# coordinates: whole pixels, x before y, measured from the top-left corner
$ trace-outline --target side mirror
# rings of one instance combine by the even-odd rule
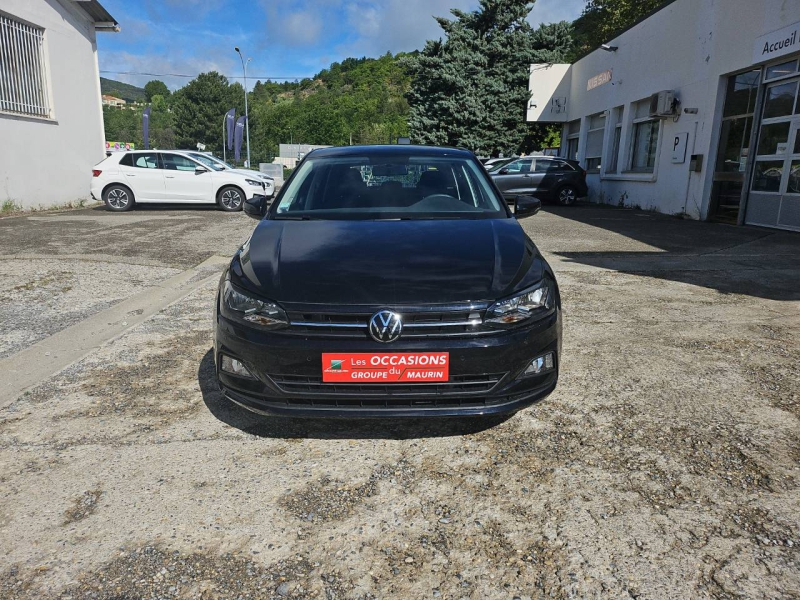
[[[243,205],[243,211],[252,218],[259,220],[265,216],[267,208],[267,200],[265,196],[257,195],[252,198],[245,201]]]
[[[504,175],[509,173],[509,172],[508,168],[502,167],[498,172],[499,175]]]
[[[515,218],[520,219],[535,215],[539,212],[542,206],[541,200],[531,196],[517,196],[515,199]]]
[[[208,172],[208,169],[202,166],[198,165],[197,165],[195,169],[195,174],[198,175]]]

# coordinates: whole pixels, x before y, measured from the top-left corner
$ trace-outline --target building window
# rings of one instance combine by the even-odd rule
[[[566,158],[573,160],[578,160],[578,153],[581,121],[579,119],[570,122],[568,125],[567,136],[567,151]]]
[[[44,30],[0,14],[0,39],[2,47],[0,54],[0,111],[47,118],[51,117],[51,110],[46,82],[46,75],[44,45]]]
[[[617,173],[618,167],[619,155],[621,143],[622,126],[622,122],[624,111],[624,106],[619,106],[612,110],[612,116],[614,127],[611,138],[611,142],[609,158],[607,162],[606,173]]]
[[[767,86],[758,141],[756,145],[756,160],[754,168],[752,187],[752,191],[782,194],[800,194],[799,176],[797,170],[800,165],[800,132],[797,125],[800,112],[800,95],[798,91],[800,81],[796,79]]]
[[[636,172],[653,173],[655,167],[660,127],[660,120],[651,118],[649,114],[650,100],[646,99],[634,104],[633,133],[631,137],[631,155],[630,170]]]
[[[589,119],[585,157],[587,171],[592,171],[599,172],[601,168],[606,117],[604,112],[589,116]]]
[[[798,60],[794,60],[767,67],[765,75],[765,80],[769,81],[775,79],[792,75],[798,71]]]

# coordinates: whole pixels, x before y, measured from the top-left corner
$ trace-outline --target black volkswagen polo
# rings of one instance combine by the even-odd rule
[[[309,152],[268,209],[256,199],[243,208],[260,221],[247,242],[237,252],[220,280],[215,319],[215,365],[220,384],[227,398],[248,409],[266,414],[337,417],[368,417],[485,415],[515,412],[548,395],[556,386],[561,355],[561,312],[559,292],[553,272],[516,220],[537,213],[541,203],[533,197],[517,197],[514,215],[472,152],[455,149],[401,145],[333,148]]]

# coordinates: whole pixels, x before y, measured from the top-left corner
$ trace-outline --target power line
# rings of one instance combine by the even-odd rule
[[[99,72],[105,74],[128,75],[137,75],[157,77],[171,77],[196,78],[199,74],[155,73],[123,71],[100,70]],[[295,80],[310,79],[313,77],[307,75],[301,76],[258,76],[248,75],[248,78],[252,79],[271,80]],[[235,76],[223,75],[229,79],[243,79],[243,76]]]

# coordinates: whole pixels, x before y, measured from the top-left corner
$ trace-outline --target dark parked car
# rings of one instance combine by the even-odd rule
[[[214,325],[216,373],[226,398],[248,409],[267,414],[350,417],[489,415],[514,412],[548,395],[556,387],[561,353],[561,302],[554,273],[516,220],[537,213],[542,202],[532,197],[517,197],[513,216],[473,154],[465,150],[399,145],[316,149],[303,159],[268,210],[264,199],[248,202],[244,212],[260,220],[247,243],[237,252],[220,280]]]
[[[516,196],[521,194],[534,196],[544,201],[556,202],[562,205],[571,205],[579,198],[587,196],[586,172],[582,169],[577,161],[551,157],[537,156],[520,158],[491,173],[494,182],[507,200],[512,201]]]

